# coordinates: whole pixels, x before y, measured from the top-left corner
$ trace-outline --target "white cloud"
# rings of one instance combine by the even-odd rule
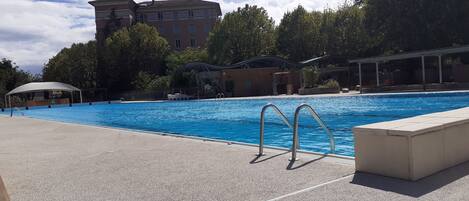
[[[70,46],[74,42],[85,42],[94,38],[95,29],[94,20],[94,12],[92,7],[87,5],[86,1],[82,0],[67,1],[67,3],[25,0],[6,1],[0,1],[0,43],[0,58],[5,57],[14,61],[22,68],[35,73],[40,72],[44,63],[64,47]]]
[[[42,66],[54,55],[63,48],[71,45],[72,43],[83,42],[94,39],[95,30],[94,15],[93,7],[87,3],[87,0],[0,0],[0,58],[5,57],[14,61],[22,68],[28,71],[35,73],[41,72]],[[325,8],[335,8],[342,0],[258,0],[254,1],[246,0],[213,0],[220,3],[222,8],[223,13],[230,12],[246,4],[262,6],[267,10],[269,14],[278,24],[284,13],[292,10],[300,4],[308,10],[321,10]],[[136,2],[141,2],[144,0],[140,0]]]
[[[334,9],[338,7],[338,5],[344,2],[344,0],[282,0],[230,0],[225,0],[221,1],[214,1],[216,2],[220,2],[223,13],[231,12],[239,7],[243,7],[247,4],[260,6],[266,9],[269,15],[275,20],[276,24],[279,24],[284,14],[288,11],[292,11],[300,5],[302,5],[306,10],[311,11],[321,11],[327,8],[332,8]]]

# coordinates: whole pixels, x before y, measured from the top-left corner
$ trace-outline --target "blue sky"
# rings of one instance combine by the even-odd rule
[[[72,43],[85,42],[94,39],[95,29],[93,7],[88,4],[88,0],[0,0],[0,58],[7,58],[13,60],[24,70],[34,73],[40,73],[44,64],[53,56],[64,47],[69,47]],[[231,11],[246,4],[252,4],[264,7],[272,18],[278,23],[285,12],[292,10],[300,4],[308,10],[321,10],[325,8],[336,8],[338,4],[344,2],[343,0],[247,0],[211,0],[221,4],[223,13]],[[141,2],[145,0],[137,0],[137,2]]]

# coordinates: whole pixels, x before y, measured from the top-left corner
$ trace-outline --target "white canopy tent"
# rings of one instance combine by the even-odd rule
[[[80,89],[68,84],[57,82],[33,82],[18,87],[9,92],[5,95],[5,106],[7,106],[7,99],[9,103],[9,107],[11,108],[11,96],[16,94],[32,92],[45,91],[66,91],[71,93],[72,97],[72,104],[73,102],[73,92],[78,91],[80,94],[80,102],[82,103],[83,99],[82,98],[82,93]]]

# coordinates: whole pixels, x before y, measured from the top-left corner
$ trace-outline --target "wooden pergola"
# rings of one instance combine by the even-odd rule
[[[362,64],[375,64],[376,70],[376,81],[378,88],[380,85],[379,73],[380,63],[396,60],[401,60],[417,58],[421,58],[422,70],[422,84],[424,85],[426,84],[425,67],[425,57],[437,57],[438,59],[439,83],[443,83],[442,68],[442,56],[444,55],[460,53],[469,52],[469,45],[464,46],[450,47],[448,48],[436,49],[421,51],[405,53],[398,54],[387,56],[382,56],[366,58],[351,60],[349,62],[358,64],[359,72],[359,79],[360,87],[362,87]]]

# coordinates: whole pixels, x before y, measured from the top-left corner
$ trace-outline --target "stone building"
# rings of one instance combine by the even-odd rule
[[[219,3],[200,0],[176,0],[137,2],[130,0],[96,0],[88,2],[95,7],[97,39],[99,44],[109,35],[120,28],[128,26],[138,22],[145,23],[156,27],[158,31],[168,42],[174,50],[182,50],[191,47],[196,48],[205,46],[208,35],[217,21],[222,15]]]

